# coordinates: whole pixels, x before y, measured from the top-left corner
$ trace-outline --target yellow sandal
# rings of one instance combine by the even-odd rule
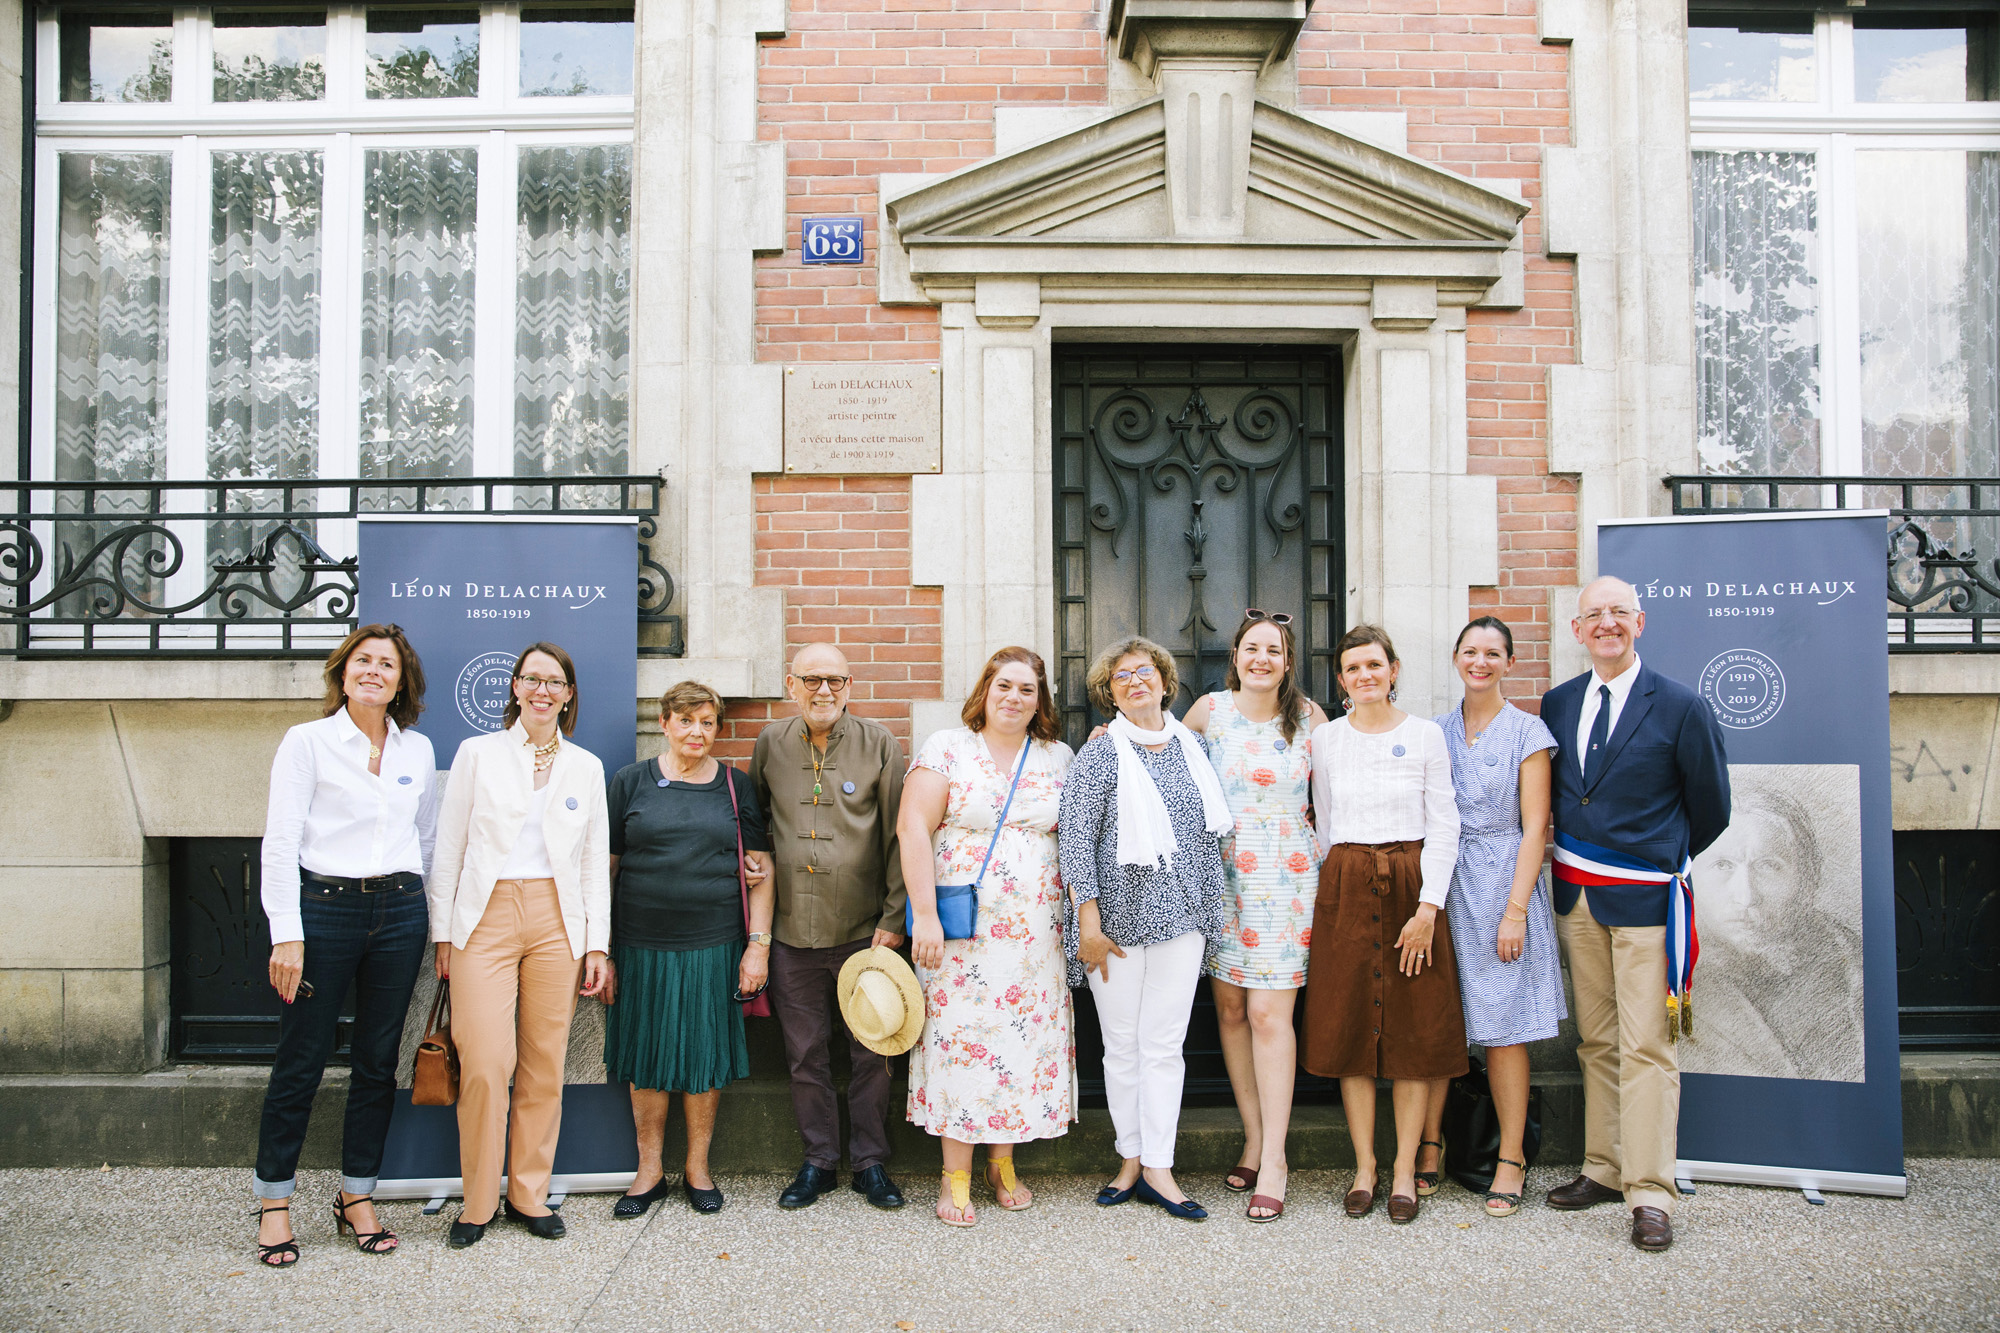
[[[970,1189],[970,1170],[943,1171],[943,1180],[949,1189],[952,1205],[962,1216],[956,1219],[945,1216],[941,1208],[937,1215],[940,1221],[947,1225],[957,1227],[972,1227],[976,1220],[973,1216],[963,1216],[971,1212]]]
[[[1025,1193],[1017,1178],[1012,1156],[998,1159],[989,1159],[989,1168],[997,1165],[999,1172],[999,1180],[995,1182],[989,1170],[987,1177],[988,1186],[994,1190],[996,1202],[1006,1211],[1022,1211],[1031,1207],[1033,1202],[1032,1194],[1024,1203],[1008,1203],[1007,1198]]]

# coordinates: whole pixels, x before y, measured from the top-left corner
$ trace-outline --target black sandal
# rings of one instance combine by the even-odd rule
[[[1441,1187],[1442,1170],[1415,1173],[1417,1198],[1428,1198],[1436,1195]],[[1422,1140],[1419,1147],[1430,1146],[1438,1148],[1440,1159],[1440,1169],[1442,1165],[1443,1144],[1439,1141]]]
[[[301,1255],[295,1238],[270,1245],[259,1243],[257,1247],[257,1260],[264,1266],[281,1269],[293,1266]],[[253,1208],[253,1216],[260,1218],[268,1212],[289,1212],[289,1201],[274,1208],[268,1208],[261,1205]]]
[[[393,1253],[398,1246],[398,1239],[394,1232],[387,1228],[371,1233],[362,1233],[346,1218],[346,1209],[361,1202],[372,1202],[372,1195],[346,1200],[337,1191],[333,1205],[337,1237],[352,1232],[359,1250],[371,1254],[382,1254]]]
[[[1489,1216],[1500,1218],[1512,1216],[1521,1209],[1523,1192],[1505,1193],[1488,1190],[1484,1194],[1486,1212]],[[1517,1166],[1523,1171],[1525,1177],[1526,1163],[1510,1159],[1500,1158],[1498,1163]]]

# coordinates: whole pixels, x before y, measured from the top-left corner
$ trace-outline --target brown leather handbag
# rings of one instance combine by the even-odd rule
[[[425,1034],[418,1045],[415,1058],[411,1101],[413,1105],[432,1106],[454,1105],[459,1095],[460,1077],[459,1057],[450,1031],[449,981],[440,979]]]

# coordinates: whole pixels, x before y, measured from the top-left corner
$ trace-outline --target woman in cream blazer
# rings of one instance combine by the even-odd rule
[[[544,1240],[563,1237],[565,1224],[545,1203],[560,1124],[565,1055],[576,994],[599,995],[605,987],[610,920],[608,825],[601,760],[565,738],[574,731],[578,708],[574,666],[560,646],[538,642],[522,652],[514,667],[505,731],[464,741],[456,754],[439,819],[437,845],[428,887],[431,937],[437,948],[437,975],[454,983],[451,1029],[462,1067],[458,1108],[464,1205],[448,1236],[454,1249],[475,1244],[496,1215],[503,1166],[508,1179],[507,1215]],[[511,1163],[502,1163],[508,1141],[511,1079]]]

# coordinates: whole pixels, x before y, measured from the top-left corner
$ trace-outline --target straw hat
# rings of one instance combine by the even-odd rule
[[[842,1016],[854,1037],[873,1052],[890,1056],[904,1053],[914,1045],[923,1027],[925,1011],[921,987],[909,964],[891,949],[878,946],[852,954],[838,976],[837,997]]]

